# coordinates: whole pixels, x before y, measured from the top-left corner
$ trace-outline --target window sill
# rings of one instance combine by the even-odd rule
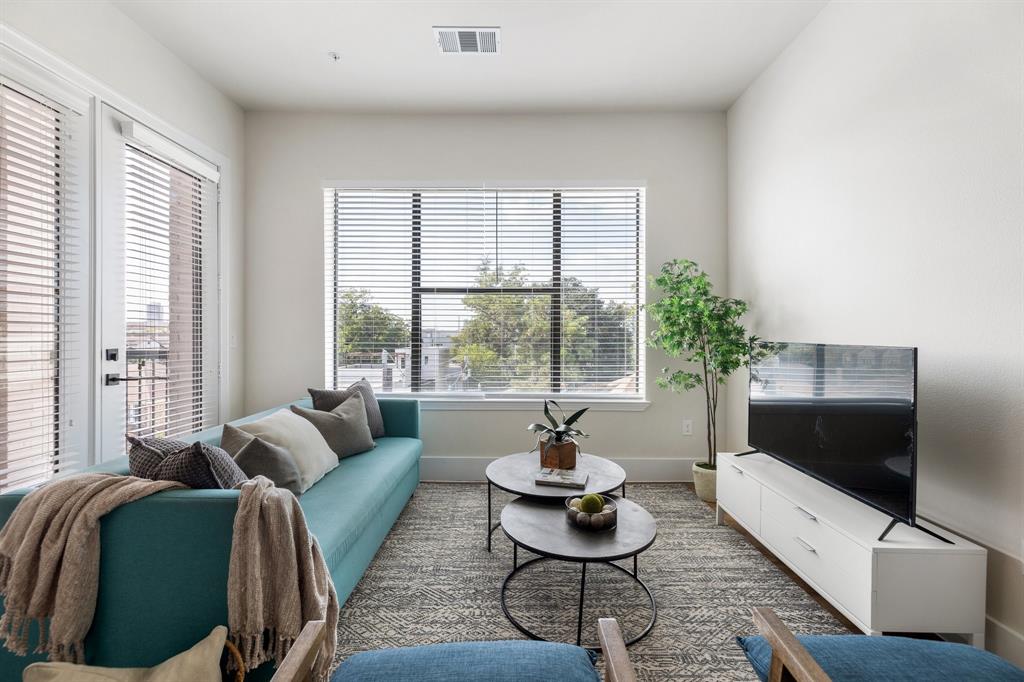
[[[419,400],[421,407],[424,411],[537,411],[544,400],[540,397],[525,398],[469,397],[451,398],[412,394],[390,394],[380,393],[380,397],[394,396]],[[650,405],[649,401],[642,399],[595,399],[584,397],[567,397],[563,399],[553,396],[567,413],[587,406],[591,412],[638,412],[646,410]]]

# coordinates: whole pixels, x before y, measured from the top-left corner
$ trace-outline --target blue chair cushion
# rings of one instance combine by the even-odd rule
[[[811,635],[796,637],[834,682],[842,682],[887,680],[887,682],[920,681],[1024,681],[1024,671],[994,654],[964,644],[890,636],[836,635]],[[762,636],[737,637],[737,641],[760,679],[767,680],[772,652],[771,647]]]
[[[498,682],[601,682],[594,665],[596,655],[580,647],[559,643],[519,640],[451,643],[407,648],[384,649],[359,653],[346,659],[331,677],[331,682],[456,682],[460,680]]]

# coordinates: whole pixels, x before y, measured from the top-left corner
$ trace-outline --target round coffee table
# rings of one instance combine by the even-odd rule
[[[487,488],[487,550],[491,552],[491,535],[500,524],[492,523],[492,486],[510,493],[526,497],[562,500],[591,493],[606,494],[621,487],[623,498],[626,493],[626,474],[622,467],[610,460],[598,456],[581,453],[577,455],[577,464],[574,470],[585,471],[589,474],[585,489],[577,489],[546,485],[537,485],[534,480],[541,468],[539,453],[535,451],[509,455],[493,461],[486,468]]]
[[[615,528],[599,531],[589,531],[578,528],[569,523],[563,503],[523,497],[513,501],[504,508],[501,515],[501,526],[505,534],[513,542],[513,568],[503,581],[500,598],[502,610],[510,622],[521,632],[532,639],[544,640],[520,623],[510,612],[506,603],[506,594],[510,579],[527,566],[543,560],[554,560],[581,563],[580,593],[578,609],[576,645],[581,645],[587,567],[589,563],[604,563],[630,576],[647,593],[652,613],[650,621],[641,633],[625,642],[627,646],[639,641],[649,633],[655,624],[657,610],[653,593],[638,576],[637,556],[652,545],[656,536],[656,523],[653,517],[639,505],[623,498],[612,496],[618,507],[618,521]],[[520,565],[517,560],[519,546],[539,556]],[[610,562],[633,557],[633,572]],[[596,645],[585,648],[599,649]]]

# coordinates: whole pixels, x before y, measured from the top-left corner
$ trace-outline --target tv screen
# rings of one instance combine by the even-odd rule
[[[758,342],[752,353],[748,415],[748,437],[749,445],[910,525],[914,525],[916,474],[916,348],[771,342]]]

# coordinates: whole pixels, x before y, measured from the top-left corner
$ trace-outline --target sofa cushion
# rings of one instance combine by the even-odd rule
[[[386,435],[381,410],[371,384],[365,378],[342,390],[316,389],[311,388],[307,389],[312,399],[314,409],[328,412],[344,402],[355,393],[359,393],[363,398],[371,434],[373,438],[379,438]]]
[[[327,444],[320,432],[308,421],[286,409],[281,409],[259,420],[239,424],[238,429],[285,449],[292,455],[301,475],[301,490],[305,492],[339,463],[337,457]]]
[[[310,531],[317,537],[329,568],[333,571],[344,558],[346,553],[408,472],[418,466],[422,443],[418,439],[386,437],[378,440],[376,450],[343,458],[337,468],[303,494],[299,501],[304,511]]]
[[[905,681],[934,681],[945,680],[963,682],[989,680],[1024,681],[1024,671],[993,654],[964,644],[890,636],[838,635],[809,635],[796,637],[834,682],[866,682],[870,680]],[[737,640],[761,681],[767,680],[772,651],[767,641],[761,636],[737,637]]]
[[[306,419],[316,427],[339,459],[373,449],[374,443],[369,427],[363,398],[359,393],[355,393],[330,411],[308,409],[293,404],[290,408],[293,412]]]
[[[601,682],[593,662],[597,656],[580,647],[554,642],[511,640],[487,642],[465,642],[369,651],[356,654],[344,660],[332,677],[332,682],[451,682],[485,680],[491,682]]]

